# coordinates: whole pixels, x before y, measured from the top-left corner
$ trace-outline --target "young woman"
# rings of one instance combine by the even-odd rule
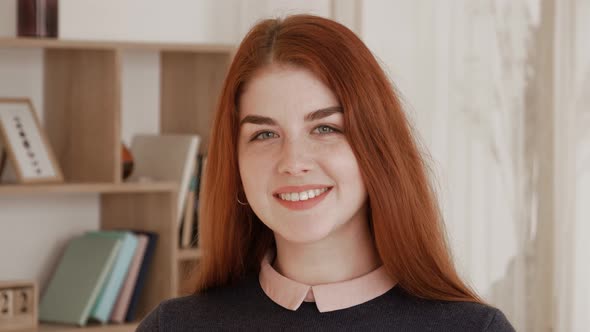
[[[425,167],[394,89],[372,54],[354,33],[332,20],[308,15],[261,21],[249,32],[238,49],[225,81],[211,136],[201,205],[200,242],[204,254],[194,278],[195,295],[163,302],[139,326],[138,331],[245,330],[362,330],[437,331],[514,331],[501,311],[485,304],[459,277],[454,267],[445,241],[441,217],[425,171]]]

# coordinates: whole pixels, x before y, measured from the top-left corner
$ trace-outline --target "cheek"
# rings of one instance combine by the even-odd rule
[[[329,157],[325,161],[331,175],[343,189],[355,190],[358,194],[363,195],[365,194],[365,188],[359,165],[351,147],[347,143],[331,150],[329,154],[325,150],[323,156]]]
[[[266,184],[267,174],[269,174],[269,168],[271,164],[267,157],[263,154],[258,153],[254,153],[251,151],[238,152],[238,160],[240,176],[246,194],[250,193],[264,187]]]

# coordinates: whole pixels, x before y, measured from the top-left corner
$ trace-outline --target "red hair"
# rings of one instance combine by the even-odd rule
[[[226,285],[250,272],[257,272],[264,253],[273,246],[273,232],[260,221],[249,206],[241,206],[235,199],[242,192],[237,156],[238,120],[238,101],[244,86],[257,71],[271,64],[284,64],[306,69],[312,72],[332,90],[340,102],[344,112],[344,131],[358,162],[369,197],[369,221],[380,258],[389,274],[409,293],[421,298],[454,301],[483,302],[458,276],[450,256],[437,203],[426,174],[426,167],[412,134],[409,124],[392,85],[370,51],[354,33],[339,23],[324,18],[308,15],[295,15],[282,19],[270,19],[262,21],[253,27],[239,46],[224,83],[212,130],[200,206],[199,239],[203,254],[192,284],[197,292],[213,287]]]

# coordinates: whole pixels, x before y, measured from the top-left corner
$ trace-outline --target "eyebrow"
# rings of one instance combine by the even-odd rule
[[[304,120],[306,122],[310,122],[325,118],[333,114],[338,113],[343,113],[342,107],[338,106],[333,106],[314,111],[309,113],[305,115]],[[276,126],[277,122],[272,118],[258,115],[248,115],[243,118],[240,122],[239,127],[241,127],[246,123],[261,125],[267,125]]]

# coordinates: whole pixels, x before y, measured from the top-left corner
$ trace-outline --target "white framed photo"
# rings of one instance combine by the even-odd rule
[[[63,175],[37,117],[30,99],[14,99],[0,98],[0,150],[4,149],[8,163],[15,175],[17,181],[21,183],[38,183],[63,182]]]

